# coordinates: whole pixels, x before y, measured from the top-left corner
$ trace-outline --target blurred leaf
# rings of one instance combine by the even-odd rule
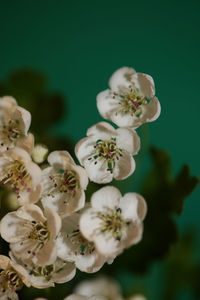
[[[148,211],[144,224],[144,233],[142,241],[138,245],[134,246],[127,250],[120,256],[116,258],[111,268],[106,266],[104,271],[113,273],[117,270],[124,269],[136,272],[143,272],[147,270],[149,264],[162,258],[168,253],[171,247],[178,239],[178,230],[175,222],[173,216],[182,212],[184,201],[188,195],[192,193],[192,192],[199,182],[199,180],[195,177],[190,175],[189,169],[188,165],[183,167],[176,177],[172,177],[171,166],[171,161],[166,151],[153,148],[151,150],[151,155],[153,164],[152,169],[145,179],[141,189],[141,193],[147,201]]]
[[[200,261],[197,262],[194,253],[194,234],[191,232],[189,232],[184,235],[179,244],[173,247],[173,251],[169,257],[166,263],[165,288],[163,294],[163,299],[169,300],[173,300],[177,296],[180,291],[183,291],[188,288],[192,298],[191,299],[200,299],[200,288],[199,284],[200,270]]]

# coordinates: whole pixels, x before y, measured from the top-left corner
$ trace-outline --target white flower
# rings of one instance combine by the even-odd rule
[[[116,130],[109,124],[105,122],[100,122],[88,129],[87,133],[87,137],[79,141],[75,147],[75,151],[76,155],[80,162],[85,168],[91,181],[98,183],[106,183],[111,182],[114,177],[117,180],[121,180],[126,178],[131,175],[134,171],[135,167],[135,162],[132,155],[138,153],[140,146],[140,140],[136,132],[128,128],[119,128]]]
[[[109,300],[123,300],[123,298],[121,294],[120,286],[114,280],[110,278],[105,276],[101,276],[91,280],[85,280],[80,283],[75,289],[75,293],[81,295],[89,297],[96,295],[100,295],[104,297]]]
[[[142,124],[146,122],[151,122],[155,120],[159,117],[161,109],[160,104],[158,100],[155,96],[155,90],[153,78],[149,75],[141,73],[136,73],[134,69],[128,67],[124,67],[117,70],[111,77],[109,81],[109,85],[112,90],[108,89],[102,92],[97,95],[97,107],[99,111],[103,118],[110,120],[118,126],[121,127],[130,127],[137,128]]]
[[[109,300],[102,296],[96,295],[90,297],[74,294],[73,294],[69,296],[64,299],[65,300]]]
[[[18,195],[18,199],[20,204],[21,205],[29,203],[34,203],[38,201],[41,190],[40,181],[41,183],[41,171],[38,165],[32,162],[30,157],[28,153],[24,150],[20,148],[16,147],[10,150],[0,153],[0,184],[11,189]]]
[[[25,140],[30,126],[31,120],[31,116],[29,112],[23,108],[19,106],[18,107],[16,100],[12,97],[6,96],[2,98],[0,98],[0,151],[4,151],[8,149],[12,148],[16,146],[20,146],[21,148],[21,143],[24,143],[24,138]]]
[[[67,218],[62,219],[62,227],[59,235],[56,242],[57,244],[57,252],[58,256],[64,260],[75,262],[77,268],[83,272],[87,272],[90,273],[98,271],[103,265],[105,261],[104,257],[98,253],[93,242],[87,241],[80,232],[79,227],[79,222],[81,213],[75,213]]]
[[[24,263],[31,264],[32,262],[37,265],[44,265],[51,264],[55,261],[57,256],[56,245],[56,238],[60,230],[61,226],[61,220],[57,213],[53,211],[48,208],[46,208],[44,217],[42,210],[37,206],[32,204],[20,207],[17,211],[9,213],[2,218],[0,225],[0,230],[2,238],[7,241],[10,245],[11,250],[17,259],[21,259]]]
[[[74,264],[75,263],[64,261],[58,258],[56,260],[53,264],[49,265],[40,266],[33,264],[24,264],[22,260],[17,259],[13,254],[11,251],[9,254],[12,259],[12,260],[21,265],[28,271],[30,284],[34,287],[40,289],[42,289],[50,287],[54,287],[56,285],[53,283],[65,283],[69,281],[75,276],[76,272],[76,268]]]
[[[17,296],[16,291],[20,290],[23,286],[24,284],[29,287],[30,286],[29,277],[27,271],[20,265],[13,262],[7,257],[6,256],[0,255],[0,299],[5,300],[9,299],[13,300],[17,300],[18,298],[18,294]]]
[[[67,151],[53,151],[48,157],[48,161],[50,166],[46,168],[42,171],[42,192],[41,201],[44,207],[50,207],[63,217],[69,215],[75,211],[79,210],[84,207],[85,201],[85,194],[84,190],[86,189],[88,183],[88,179],[86,171],[81,167],[76,165],[70,155]]]
[[[84,237],[90,241],[93,241],[98,251],[103,255],[109,257],[114,257],[123,251],[123,249],[137,243],[142,238],[142,221],[146,214],[146,203],[141,195],[134,193],[126,193],[123,198],[120,192],[117,188],[110,186],[106,186],[94,193],[91,198],[91,204],[92,208],[87,209],[82,215],[80,219],[80,230]]]

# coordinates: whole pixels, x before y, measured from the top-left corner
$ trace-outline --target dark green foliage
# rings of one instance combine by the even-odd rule
[[[184,201],[188,195],[192,193],[199,181],[196,177],[190,175],[189,168],[187,165],[183,166],[177,176],[173,177],[171,170],[171,162],[169,156],[166,151],[153,148],[151,150],[152,163],[153,163],[152,169],[143,182],[141,189],[141,193],[147,201],[148,208],[148,212],[144,222],[144,233],[142,241],[137,245],[127,250],[120,256],[116,259],[111,268],[109,266],[105,267],[106,271],[114,273],[117,270],[124,269],[132,271],[135,273],[147,271],[148,265],[164,257],[169,251],[171,247],[178,239],[178,231],[176,223],[174,219],[174,215],[180,215],[183,209]]]
[[[8,95],[12,95],[17,101],[19,105],[30,111],[32,116],[31,129],[30,131],[33,132],[37,143],[46,144],[50,151],[56,150],[67,150],[72,152],[72,143],[68,137],[63,138],[59,138],[52,134],[51,130],[55,122],[60,121],[64,114],[64,112],[66,116],[66,102],[64,98],[60,93],[48,91],[47,78],[40,72],[34,70],[28,69],[22,69],[11,74],[6,81],[0,83],[0,96]]]

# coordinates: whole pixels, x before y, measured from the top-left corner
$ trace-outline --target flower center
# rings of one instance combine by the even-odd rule
[[[99,212],[97,215],[102,221],[100,228],[100,232],[103,233],[107,232],[111,234],[115,239],[120,241],[122,236],[123,232],[130,223],[130,222],[124,219],[121,214],[121,210],[120,208],[116,208],[113,210],[108,208],[108,212],[106,213]]]
[[[29,235],[29,239],[36,240],[43,244],[47,241],[49,240],[50,236],[50,232],[48,230],[47,226],[47,222],[38,222],[32,221],[31,223],[31,227],[32,227]]]
[[[71,170],[66,170],[60,169],[58,173],[54,174],[49,176],[49,178],[52,183],[51,189],[49,190],[48,191],[47,196],[51,196],[54,197],[56,193],[60,192],[61,193],[69,193],[70,195],[74,195],[79,184],[79,182],[78,180],[75,172]]]
[[[4,169],[4,173],[0,175],[0,181],[2,185],[9,185],[18,195],[20,191],[26,191],[30,192],[31,188],[30,190],[31,182],[32,182],[30,174],[27,171],[23,163],[18,160],[13,161],[15,162],[11,162],[6,165]]]
[[[149,103],[149,99],[148,99],[140,92],[136,89],[131,86],[129,88],[122,92],[118,93],[114,92],[113,98],[116,99],[120,100],[120,106],[121,106],[117,112],[116,113],[117,116],[118,112],[125,114],[128,113],[132,115],[130,116],[136,115],[134,116],[139,117],[142,113],[142,106],[143,106]]]
[[[51,280],[52,276],[56,273],[60,273],[58,272],[62,271],[66,264],[66,262],[59,260],[59,264],[58,265],[56,261],[54,264],[45,266],[36,266],[30,271],[30,275],[39,276],[40,276],[44,277],[47,281]]]
[[[92,158],[95,162],[93,163],[97,164],[97,159],[102,159],[106,160],[108,169],[106,170],[109,171],[112,173],[115,166],[115,161],[120,159],[118,158],[122,156],[122,149],[118,148],[116,144],[116,138],[112,138],[109,140],[100,140],[102,139],[97,140],[94,146],[95,152],[94,150],[93,156],[88,158],[88,160],[92,160]]]
[[[22,280],[21,279],[18,275],[16,271],[12,269],[8,269],[10,270],[2,270],[0,273],[0,288],[2,292],[6,292],[6,290],[11,290],[13,292],[22,288],[23,284]]]
[[[19,121],[17,120],[9,120],[9,121],[3,124],[0,128],[0,133],[2,141],[0,144],[2,147],[6,144],[6,147],[8,144],[8,146],[14,143],[18,138],[22,136],[22,134],[18,127]]]
[[[93,242],[90,242],[85,239],[82,235],[79,229],[75,229],[77,230],[73,230],[72,233],[68,234],[65,235],[67,239],[69,239],[73,246],[73,250],[72,254],[79,255],[87,255],[91,254],[95,251],[95,247]]]

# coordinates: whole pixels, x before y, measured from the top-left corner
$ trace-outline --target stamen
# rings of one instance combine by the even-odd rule
[[[19,160],[15,160],[7,163],[4,168],[4,172],[0,175],[0,181],[1,185],[8,185],[18,194],[23,191],[28,190],[28,191],[32,190],[30,188],[32,181],[31,177],[27,170],[26,169],[25,165],[20,161]]]
[[[55,197],[55,196],[58,192],[61,193],[67,193],[73,196],[74,194],[75,196],[76,191],[79,187],[79,181],[77,177],[76,172],[71,170],[66,170],[60,169],[57,173],[51,174],[49,177],[51,185],[50,190],[48,185],[48,191],[43,193],[43,197]],[[66,203],[67,205],[67,201],[65,201]]]
[[[130,221],[123,218],[121,214],[121,208],[117,208],[113,209],[107,208],[108,213],[107,211],[106,213],[98,212],[97,217],[102,220],[102,221],[99,227],[96,231],[97,234],[104,233],[106,232],[111,234],[116,240],[120,241],[124,231],[126,228],[130,223]]]
[[[12,268],[7,270],[2,270],[0,273],[0,291],[4,292],[7,290],[11,290],[9,291],[14,292],[17,290],[21,289],[23,285],[23,283],[21,279],[18,275],[16,271]]]
[[[133,116],[134,115],[139,118],[142,113],[143,107],[149,103],[150,99],[146,98],[140,91],[132,86],[130,86],[125,90],[121,91],[119,94],[113,93],[113,98],[119,100],[120,106],[120,108],[114,113],[117,115],[119,113],[125,114],[128,113],[132,115]]]
[[[97,165],[98,159],[102,159],[106,161],[107,165],[107,171],[109,171],[112,173],[115,166],[115,161],[119,159],[119,156],[122,156],[122,149],[118,148],[116,144],[116,138],[112,138],[109,140],[104,140],[106,141],[99,139],[97,140],[95,146],[94,144],[94,149],[95,149],[91,157],[88,158],[88,160],[93,160],[95,165],[96,163]]]

